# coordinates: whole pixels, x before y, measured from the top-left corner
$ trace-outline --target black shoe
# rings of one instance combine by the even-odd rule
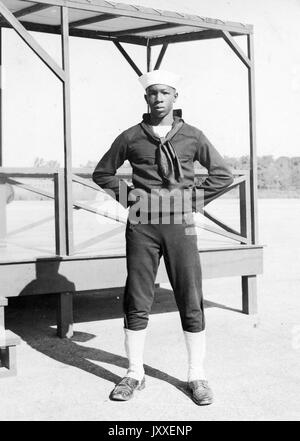
[[[192,395],[192,398],[195,403],[200,406],[203,405],[207,405],[212,404],[213,400],[213,396],[212,391],[209,386],[207,380],[193,380],[195,381],[188,382],[188,388]]]
[[[115,387],[112,391],[110,395],[110,399],[116,401],[127,401],[133,397],[135,389],[136,390],[141,390],[145,388],[145,378],[144,376],[141,382],[137,380],[130,377],[124,377]]]

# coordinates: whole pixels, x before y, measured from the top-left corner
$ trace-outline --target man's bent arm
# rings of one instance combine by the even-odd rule
[[[103,189],[114,193],[117,201],[119,201],[120,191],[120,187],[119,189],[121,179],[116,176],[117,169],[124,163],[127,158],[127,142],[123,133],[116,138],[111,147],[105,154],[101,159],[97,165],[92,175],[92,179],[97,185]],[[126,202],[122,205],[126,206]]]
[[[223,157],[220,155],[216,149],[202,132],[200,132],[198,148],[194,159],[199,161],[208,171],[208,177],[200,185],[196,185],[196,188],[204,191],[204,195],[203,205],[206,205],[210,202],[234,181],[233,176]]]

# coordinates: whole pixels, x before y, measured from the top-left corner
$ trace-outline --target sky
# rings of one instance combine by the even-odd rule
[[[257,155],[290,156],[300,156],[300,51],[299,47],[300,27],[300,0],[188,0],[137,0],[124,2],[126,3],[195,14],[208,17],[254,24],[254,36],[256,95]],[[70,38],[71,62],[72,163],[75,168],[85,164],[89,161],[98,161],[119,133],[140,121],[142,114],[146,109],[142,88],[138,82],[136,74],[111,42]],[[241,156],[249,153],[247,69],[222,39],[175,44],[169,46],[161,67],[182,75],[176,107],[182,108],[184,121],[201,129],[222,154],[228,156]],[[3,166],[31,167],[36,157],[57,160],[63,165],[62,87],[60,82],[25,44],[14,31],[4,29],[3,50]],[[57,62],[61,63],[59,37],[36,33],[31,33]],[[142,71],[146,71],[146,48],[124,45]],[[245,52],[245,38],[240,36],[237,40]],[[159,49],[154,50],[154,60]]]

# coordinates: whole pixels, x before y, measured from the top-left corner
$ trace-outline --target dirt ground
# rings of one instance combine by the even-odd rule
[[[145,353],[146,389],[136,394],[133,400],[123,403],[113,402],[108,399],[112,387],[124,374],[127,364],[123,347],[122,310],[122,290],[109,290],[99,293],[77,294],[74,300],[75,332],[72,340],[56,338],[56,297],[26,297],[10,300],[6,312],[6,327],[19,335],[22,341],[17,350],[18,376],[0,379],[0,420],[67,420],[162,421],[249,420],[300,420],[300,414],[300,271],[299,227],[300,200],[259,200],[260,242],[266,245],[264,253],[264,274],[258,278],[259,316],[247,316],[241,313],[241,291],[239,278],[204,280],[205,307],[207,326],[207,350],[206,367],[208,378],[215,395],[215,402],[211,406],[199,407],[192,402],[185,389],[186,357],[184,342],[179,320],[172,293],[166,285],[157,290],[147,336]]]

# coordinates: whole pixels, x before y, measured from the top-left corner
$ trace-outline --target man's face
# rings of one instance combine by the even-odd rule
[[[157,85],[152,85],[147,88],[146,91],[145,99],[150,108],[150,113],[154,116],[158,118],[163,118],[171,112],[174,104],[177,98],[178,94],[175,89],[169,86],[160,84],[155,84]]]

